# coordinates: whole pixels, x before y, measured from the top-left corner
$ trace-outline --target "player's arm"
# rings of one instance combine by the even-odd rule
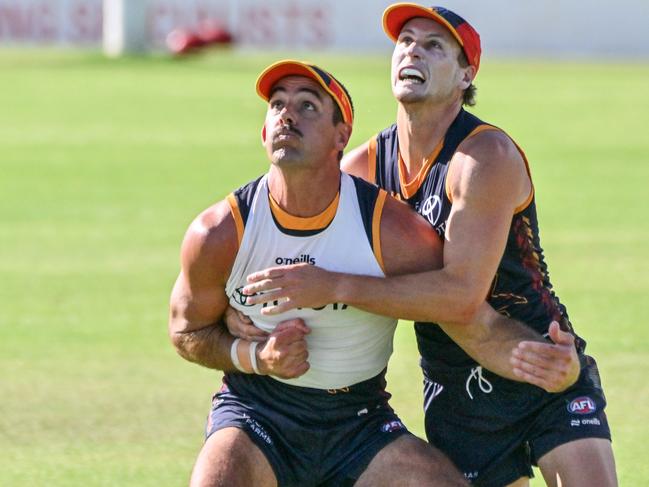
[[[550,330],[551,338],[561,346],[552,346],[539,334],[522,323],[498,313],[484,300],[471,322],[463,325],[440,324],[443,330],[471,357],[486,368],[509,379],[527,381],[551,391],[561,390],[573,382],[571,375],[579,372],[571,369],[578,362],[574,348],[574,336],[559,330],[558,324]],[[407,274],[417,271],[439,269],[443,265],[441,240],[428,223],[404,203],[388,198],[385,205],[381,225],[381,245],[385,271],[388,276]],[[532,349],[539,357],[540,364],[533,366],[515,351],[521,344]],[[566,351],[575,355],[574,365],[570,360],[570,355]],[[569,349],[563,350],[564,343]]]
[[[203,212],[190,226],[183,241],[181,253],[181,270],[173,289],[170,302],[169,335],[178,353],[187,360],[211,368],[227,371],[237,370],[232,361],[232,353],[236,353],[241,369],[246,372],[253,373],[251,350],[252,342],[245,340],[239,341],[234,351],[230,350],[234,340],[221,321],[228,304],[225,292],[225,285],[238,249],[238,242],[235,224],[230,211],[228,203],[224,201]],[[288,322],[273,331],[263,345],[252,349],[256,359],[259,372],[285,378],[298,377],[308,370],[306,343],[303,336],[310,331],[302,322]]]
[[[226,201],[222,201],[200,214],[191,224],[182,243],[181,254],[181,270],[171,293],[169,324],[168,330],[172,342],[179,354],[187,360],[211,368],[227,371],[235,370],[230,357],[230,347],[233,341],[220,322],[228,303],[225,292],[225,284],[235,258],[238,244],[235,224]]]

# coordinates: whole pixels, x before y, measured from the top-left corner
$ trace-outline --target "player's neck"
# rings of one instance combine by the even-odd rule
[[[271,196],[281,209],[296,217],[310,217],[318,215],[327,209],[338,193],[340,186],[340,169],[336,166],[328,165],[315,169],[309,169],[283,168],[272,164],[268,178],[268,183]]]
[[[409,173],[416,173],[425,163],[427,158],[439,145],[461,108],[461,103],[455,102],[447,105],[437,104],[398,104],[397,126],[400,154]]]

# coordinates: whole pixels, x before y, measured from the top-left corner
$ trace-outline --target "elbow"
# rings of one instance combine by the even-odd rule
[[[187,333],[177,332],[170,332],[170,336],[171,342],[178,355],[184,359],[191,362],[196,362],[196,356],[194,348],[190,339]]]
[[[449,319],[446,320],[446,323],[459,327],[466,328],[475,323],[482,308],[482,304],[484,303],[484,299],[474,299],[466,295],[465,295],[455,303],[449,315]]]
[[[186,323],[182,323],[181,320],[171,318],[169,321],[168,330],[168,334],[172,345],[178,354],[183,358],[191,362],[196,362],[196,357],[195,342],[192,338],[192,334],[185,331],[186,327]]]

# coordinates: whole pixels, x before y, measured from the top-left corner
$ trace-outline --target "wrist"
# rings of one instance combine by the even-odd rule
[[[259,359],[259,355],[258,342],[253,342],[237,338],[233,342],[231,348],[231,360],[235,368],[239,371],[246,374],[251,374],[266,375],[265,367],[262,360]]]
[[[344,303],[349,304],[350,298],[350,291],[353,287],[353,284],[349,282],[351,280],[350,275],[339,273],[334,273],[333,278],[333,285],[329,286],[329,288],[331,295],[327,302],[332,303]]]
[[[247,373],[247,370],[241,360],[240,347],[241,349],[242,341],[240,338],[235,338],[232,343],[230,349],[230,357],[233,367],[240,372]]]

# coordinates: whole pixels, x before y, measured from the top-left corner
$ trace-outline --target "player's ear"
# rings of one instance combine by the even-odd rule
[[[350,139],[352,131],[352,127],[350,124],[343,122],[339,122],[336,127],[336,146],[338,150],[342,151],[347,145]]]
[[[471,84],[476,74],[475,66],[470,65],[463,69],[463,72],[461,82],[461,89],[466,90]]]

